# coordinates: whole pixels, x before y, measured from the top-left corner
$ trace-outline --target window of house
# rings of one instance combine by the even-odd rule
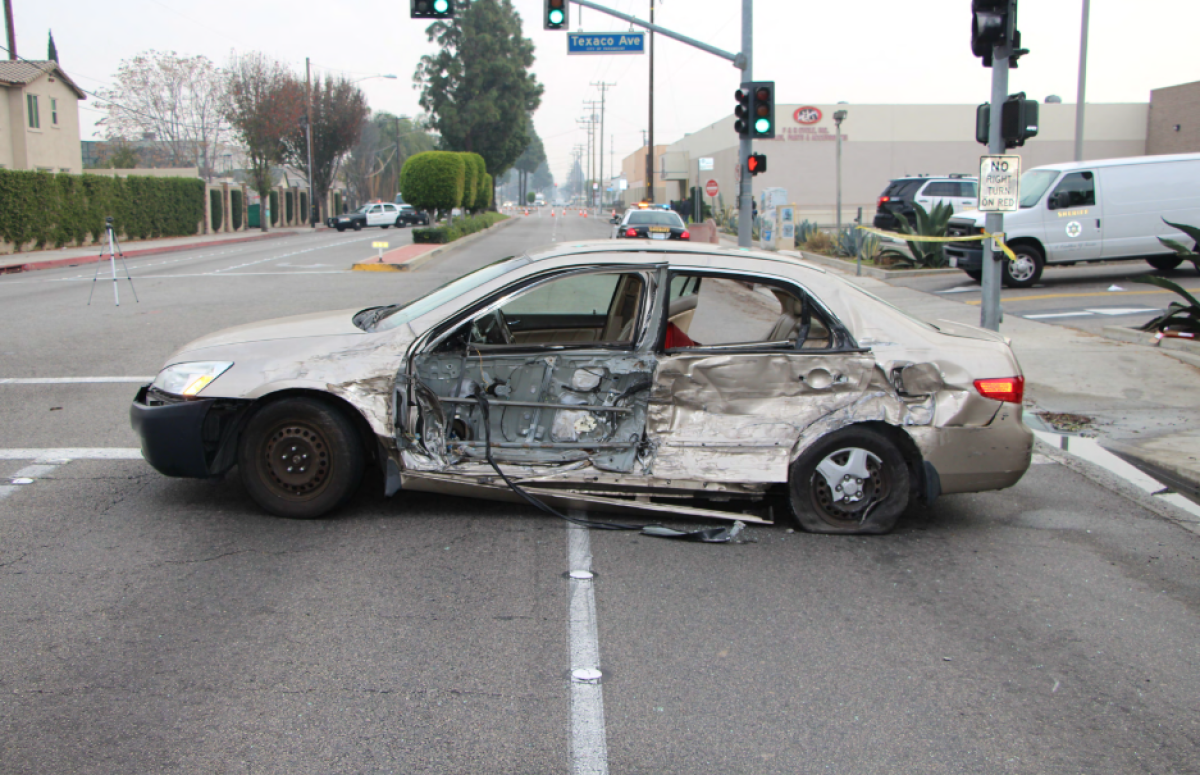
[[[51,98],[50,102],[51,116],[53,125],[58,125],[58,110],[57,99]]]
[[[40,120],[38,108],[38,99],[36,95],[27,95],[27,101],[28,123],[29,128],[36,129],[40,129]]]

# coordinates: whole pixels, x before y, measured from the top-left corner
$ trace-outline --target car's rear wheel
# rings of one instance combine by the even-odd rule
[[[1040,251],[1030,245],[1020,244],[1010,247],[1017,258],[1013,261],[1004,256],[1003,267],[1003,283],[1009,287],[1022,288],[1027,288],[1032,286],[1039,280],[1044,268],[1044,259]]]
[[[964,270],[966,275],[974,281],[978,283],[981,282],[982,276],[982,271],[972,271]]]
[[[390,228],[390,224],[384,224],[380,226],[382,229],[386,229]]]
[[[1146,257],[1146,261],[1155,269],[1161,271],[1168,271],[1177,268],[1182,262],[1181,258],[1165,256]]]
[[[808,532],[842,534],[862,533],[877,534],[889,532],[907,507],[911,488],[909,471],[902,454],[888,438],[874,430],[862,427],[850,427],[825,436],[802,454],[791,467],[789,487],[792,510],[799,525]]]
[[[240,440],[238,458],[240,477],[249,494],[262,508],[277,516],[296,519],[311,519],[321,517],[342,505],[354,494],[361,480],[365,463],[365,456],[358,434],[350,420],[336,408],[311,398],[291,398],[270,403],[252,416]]]
[[[341,226],[338,226],[336,227],[338,232],[343,232],[345,231],[345,227]]]
[[[362,223],[357,221],[353,223],[353,229],[356,231],[360,231],[362,227]]]

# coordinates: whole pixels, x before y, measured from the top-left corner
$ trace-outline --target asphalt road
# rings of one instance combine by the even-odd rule
[[[945,497],[882,538],[818,537],[775,527],[748,528],[749,542],[733,546],[680,543],[625,533],[577,531],[526,507],[413,493],[385,500],[376,474],[337,519],[298,523],[267,517],[256,509],[233,474],[220,481],[167,480],[137,459],[100,459],[92,447],[119,451],[136,445],[126,417],[135,383],[0,384],[0,773],[901,773],[1200,773],[1200,584],[1195,573],[1200,540],[1042,456],[1015,488],[999,493]],[[0,378],[148,377],[186,340],[225,326],[316,309],[362,307],[416,296],[463,272],[536,244],[607,235],[607,221],[543,213],[407,273],[345,272],[382,233],[321,234],[129,262],[140,303],[101,284],[86,307],[92,267],[0,277]],[[567,676],[591,637],[604,681],[584,691]],[[592,582],[568,581],[566,572],[591,567]]]
[[[1177,283],[1194,294],[1200,291],[1200,276],[1194,266],[1187,261],[1171,271],[1156,271],[1142,260],[1046,268],[1038,284],[1028,289],[1003,288],[1000,302],[1005,315],[1021,317],[1098,333],[1106,326],[1138,327],[1162,312],[1172,300],[1183,300],[1176,294],[1160,287],[1131,282],[1135,278],[1156,274]],[[979,305],[982,287],[964,274],[958,273],[888,281],[895,284],[932,293],[953,295],[956,300]]]

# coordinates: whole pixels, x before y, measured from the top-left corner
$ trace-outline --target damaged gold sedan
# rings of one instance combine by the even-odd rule
[[[945,494],[1001,489],[1016,484],[1029,465],[1033,437],[1022,421],[1023,376],[1007,341],[993,332],[949,322],[924,323],[818,267],[775,254],[696,244],[617,244],[607,241],[551,247],[495,262],[405,305],[299,316],[234,328],[199,339],[175,354],[152,384],[141,388],[130,411],[147,461],[167,476],[212,477],[237,467],[250,496],[273,515],[318,518],[341,506],[356,491],[367,464],[382,467],[388,496],[406,490],[517,500],[522,491],[559,506],[769,523],[791,516],[806,530],[827,533],[889,532],[906,509]]]

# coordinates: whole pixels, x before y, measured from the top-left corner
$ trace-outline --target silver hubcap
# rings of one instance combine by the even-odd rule
[[[877,469],[881,462],[877,456],[866,450],[859,448],[846,448],[837,451],[825,457],[815,470],[824,480],[829,490],[831,500],[836,503],[852,504],[861,501],[870,487],[871,468]]]
[[[1017,253],[1015,261],[1010,262],[1009,269],[1010,276],[1013,280],[1020,281],[1025,281],[1032,277],[1036,269],[1036,263],[1032,256],[1023,253]]]

